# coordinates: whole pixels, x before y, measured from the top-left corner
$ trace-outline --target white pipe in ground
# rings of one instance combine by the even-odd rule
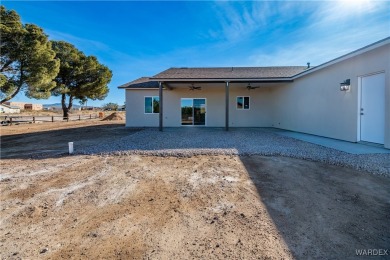
[[[69,154],[73,154],[73,142],[70,142],[68,143],[69,147]]]

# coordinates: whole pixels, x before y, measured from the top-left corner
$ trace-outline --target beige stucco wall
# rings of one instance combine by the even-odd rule
[[[157,127],[159,123],[159,114],[144,114],[144,96],[158,96],[158,90],[126,90],[126,127]]]
[[[24,102],[5,102],[4,104],[11,106],[16,106],[20,108],[22,110],[23,110],[26,103]]]
[[[163,125],[166,127],[181,127],[181,98],[206,98],[206,126],[213,127],[225,127],[225,89],[224,84],[212,85],[202,84],[202,90],[197,90],[191,91],[185,86],[176,87],[171,90],[164,90],[163,95]],[[248,91],[244,85],[239,86],[232,84],[230,90],[229,119],[229,125],[233,127],[269,127],[272,121],[271,114],[271,92],[270,88],[258,89]],[[126,126],[133,127],[157,127],[159,123],[158,118],[158,114],[144,114],[144,96],[158,96],[158,90],[126,90]],[[236,110],[236,96],[250,96],[250,110]]]
[[[232,127],[270,127],[272,123],[272,87],[264,87],[256,89],[251,90],[247,90],[245,85],[236,88],[234,84],[231,84],[232,86],[230,90],[230,103],[229,110],[230,118],[229,125]],[[250,110],[237,110],[236,105],[236,100],[237,96],[250,96]]]
[[[355,142],[360,140],[359,125],[358,119],[359,115],[359,85],[360,77],[374,73],[385,72],[386,101],[385,122],[386,126],[385,139],[385,147],[390,148],[390,80],[389,76],[390,66],[390,44],[384,46],[349,59],[335,64],[296,79],[290,84],[273,88],[272,99],[274,100],[273,107],[273,126],[280,128],[338,139]],[[351,79],[351,89],[349,92],[339,91],[340,83],[346,79]]]

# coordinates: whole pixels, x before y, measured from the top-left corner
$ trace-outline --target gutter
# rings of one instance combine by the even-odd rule
[[[236,83],[243,83],[241,82],[250,83],[263,82],[267,83],[278,82],[291,82],[293,81],[292,77],[281,77],[279,78],[239,78],[241,79],[233,78],[150,78],[151,80],[156,81],[166,82],[177,83],[200,82],[205,83],[223,83],[227,82]]]

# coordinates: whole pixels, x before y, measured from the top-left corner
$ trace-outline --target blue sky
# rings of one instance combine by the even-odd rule
[[[369,44],[390,36],[390,1],[353,0],[337,1],[249,1],[177,1],[173,2],[161,1],[156,2],[148,1],[139,2],[135,1],[9,1],[5,0],[1,3],[8,9],[14,9],[21,17],[23,23],[33,23],[43,28],[50,39],[68,41],[86,54],[97,56],[99,60],[113,71],[113,76],[108,97],[102,101],[88,101],[88,105],[100,105],[110,102],[123,104],[125,99],[124,90],[118,90],[117,86],[144,76],[151,76],[170,67],[270,66],[299,65],[305,66],[308,61],[315,66]],[[48,100],[32,100],[37,103],[60,103],[59,97],[53,97]],[[31,102],[22,93],[13,100]]]

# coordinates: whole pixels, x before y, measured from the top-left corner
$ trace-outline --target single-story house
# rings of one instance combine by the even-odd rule
[[[24,110],[43,110],[43,105],[41,104],[34,104],[28,103],[30,104],[25,104],[24,106]]]
[[[0,104],[0,113],[20,113],[20,108],[17,106],[11,106],[4,104]]]
[[[43,105],[41,104],[36,104],[21,102],[9,102],[9,101],[4,103],[5,105],[18,107],[22,110],[43,110]]]
[[[141,78],[120,86],[126,93],[126,127],[158,127],[162,131],[164,127],[223,127],[227,130],[231,127],[273,127],[353,142],[363,141],[381,144],[390,149],[390,37],[314,67],[304,66],[257,67],[191,68],[170,68],[152,77]]]
[[[4,102],[4,104],[9,106],[18,107],[22,110],[24,110],[24,107],[26,103],[24,102],[14,102],[6,101],[8,102]]]

